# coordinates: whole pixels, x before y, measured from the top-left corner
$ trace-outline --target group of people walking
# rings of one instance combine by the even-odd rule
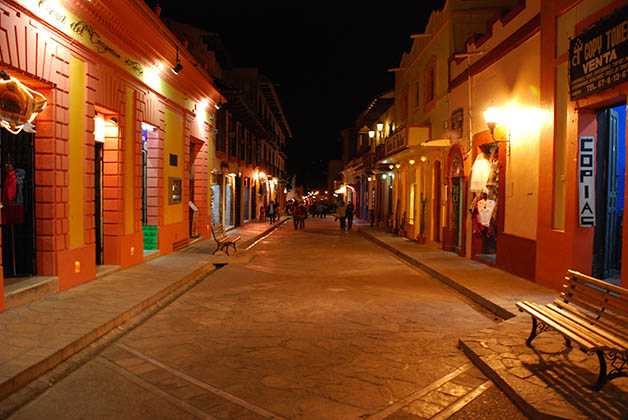
[[[344,201],[340,201],[337,206],[336,213],[336,220],[340,220],[340,229],[343,231],[347,231],[351,230],[355,211],[352,201],[345,205]]]
[[[317,212],[313,211],[312,206],[308,206],[305,202],[298,202],[289,207],[288,212],[292,214],[294,227],[295,230],[301,230],[305,228],[305,220],[308,216],[308,214],[312,214],[314,217],[317,215],[322,218],[321,214],[325,214],[325,212]],[[340,221],[340,230],[349,232],[352,228],[355,209],[352,202],[344,203],[344,201],[340,201],[336,207],[335,221]]]
[[[262,220],[269,219],[269,223],[272,224],[279,220],[279,216],[280,210],[279,205],[277,199],[274,201],[271,200],[268,204],[260,206],[260,219]]]

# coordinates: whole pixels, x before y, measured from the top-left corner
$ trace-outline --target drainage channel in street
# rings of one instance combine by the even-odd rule
[[[397,402],[392,404],[381,411],[372,415],[368,414],[361,417],[365,420],[385,420],[397,418],[406,418],[410,415],[425,419],[442,420],[449,418],[480,396],[493,386],[492,382],[470,363],[466,363],[457,369]]]

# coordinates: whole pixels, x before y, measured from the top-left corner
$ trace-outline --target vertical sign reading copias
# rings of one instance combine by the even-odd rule
[[[595,175],[594,166],[595,158],[594,137],[580,137],[578,144],[579,153],[578,156],[578,173],[579,195],[579,225],[582,227],[595,227],[595,186],[594,188]]]

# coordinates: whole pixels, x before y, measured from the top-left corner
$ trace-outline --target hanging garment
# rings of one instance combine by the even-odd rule
[[[489,199],[482,199],[477,202],[478,214],[478,222],[482,225],[486,227],[490,226],[491,219],[496,203],[496,201]]]
[[[24,196],[23,192],[25,188],[26,180],[26,174],[25,170],[17,168],[15,169],[15,173],[17,184],[17,188],[16,199],[17,203],[24,203]]]
[[[470,192],[488,192],[486,185],[491,171],[491,165],[483,153],[481,153],[477,156],[473,165],[470,183]]]
[[[17,179],[16,175],[15,170],[7,168],[3,193],[3,202],[12,202],[16,201],[17,195]]]

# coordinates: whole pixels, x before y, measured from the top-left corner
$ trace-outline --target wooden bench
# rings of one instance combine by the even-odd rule
[[[532,316],[532,330],[525,344],[532,348],[532,341],[537,335],[547,330],[555,330],[564,336],[567,346],[570,347],[573,341],[586,354],[595,353],[599,361],[599,375],[593,387],[597,392],[609,381],[618,377],[628,376],[628,290],[602,281],[575,271],[569,270],[564,283],[560,298],[549,304],[543,305],[527,301],[523,301],[516,304],[521,312],[526,312]],[[606,368],[608,358],[610,369]]]
[[[240,236],[231,236],[226,234],[224,226],[225,225],[219,224],[211,227],[213,237],[217,244],[217,248],[212,254],[212,255],[222,249],[226,251],[227,255],[229,255],[229,246],[232,245],[234,250],[237,252],[236,246],[236,242],[240,239]]]

